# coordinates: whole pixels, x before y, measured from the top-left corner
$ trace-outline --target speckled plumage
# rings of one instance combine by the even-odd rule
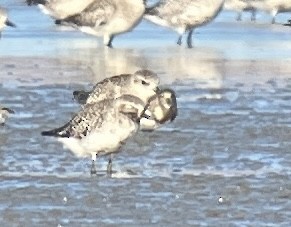
[[[88,104],[67,123],[62,127],[48,131],[41,132],[43,136],[51,136],[55,137],[74,153],[76,156],[81,157],[91,156],[93,161],[95,161],[97,155],[106,155],[118,152],[121,146],[125,143],[127,139],[133,136],[137,131],[139,127],[139,120],[144,111],[144,102],[135,96],[128,95],[124,95],[116,99],[105,100],[92,104]]]
[[[78,91],[74,91],[73,95],[78,102],[82,104],[88,104],[97,102],[106,99],[117,98],[125,94],[134,95],[141,99],[145,104],[151,96],[155,95],[158,89],[159,81],[157,74],[149,70],[139,70],[132,74],[123,74],[104,79],[104,80],[96,84],[93,88],[91,92]]]

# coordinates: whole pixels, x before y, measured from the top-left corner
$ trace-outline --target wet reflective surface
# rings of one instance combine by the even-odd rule
[[[240,24],[233,21],[232,14],[223,14],[212,24],[198,30],[194,39],[195,47],[190,50],[174,46],[175,33],[144,23],[133,32],[116,38],[115,49],[102,48],[100,40],[74,32],[60,32],[51,24],[51,20],[43,16],[34,8],[25,8],[19,0],[16,6],[5,1],[20,30],[6,29],[0,42],[0,103],[15,110],[16,114],[9,119],[5,127],[0,127],[0,226],[102,226],[107,225],[130,226],[188,226],[290,226],[291,183],[291,75],[290,28],[264,23],[268,18],[262,15],[262,23],[253,24],[247,21]],[[169,86],[177,92],[179,115],[175,121],[152,133],[140,133],[126,144],[113,161],[113,168],[116,172],[110,177],[103,174],[107,163],[107,158],[100,158],[96,167],[102,172],[97,176],[91,177],[89,171],[91,163],[89,159],[78,159],[53,139],[40,137],[40,132],[63,124],[80,108],[72,99],[73,90],[91,88],[94,83],[106,77],[121,73],[132,72],[141,68],[148,68],[160,74],[162,86]],[[25,17],[24,9],[30,11],[31,18]]]

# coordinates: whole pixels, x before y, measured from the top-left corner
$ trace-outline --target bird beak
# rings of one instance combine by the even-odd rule
[[[144,113],[141,115],[141,119],[142,118],[150,119],[150,116]]]
[[[74,91],[73,94],[73,100],[75,100],[80,104],[86,104],[86,102],[89,96],[89,92],[87,92],[82,90],[80,91]]]
[[[140,119],[143,118],[149,119],[152,117],[150,115],[146,114],[146,112],[149,106],[149,104],[146,104],[146,105],[140,115]]]
[[[8,26],[12,27],[16,27],[16,25],[10,21],[8,20],[6,20],[5,25]]]
[[[171,109],[171,111],[170,116],[171,116],[170,120],[171,122],[174,121],[178,114],[177,106],[173,106]]]
[[[178,114],[178,112],[177,101],[176,96],[173,92],[172,97],[172,104],[170,112],[171,110],[171,119],[170,117],[171,123],[176,118]]]
[[[158,87],[157,87],[154,89],[155,93],[160,94],[162,90]]]

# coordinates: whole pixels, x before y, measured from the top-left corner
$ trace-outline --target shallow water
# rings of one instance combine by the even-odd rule
[[[16,112],[0,130],[0,222],[1,226],[103,226],[107,225],[130,226],[188,226],[290,226],[291,168],[291,61],[290,28],[279,25],[268,25],[268,16],[261,14],[259,23],[254,24],[247,21],[236,23],[230,13],[223,13],[214,23],[199,29],[194,37],[195,47],[190,50],[174,46],[175,33],[144,23],[133,32],[116,38],[115,49],[102,48],[101,41],[74,31],[62,32],[55,29],[50,20],[42,15],[34,8],[26,8],[19,0],[17,6],[10,1],[4,1],[7,7],[11,7],[11,16],[19,26],[18,30],[6,29],[0,43],[0,103],[12,108]],[[179,115],[175,121],[152,133],[140,133],[126,144],[114,160],[113,167],[116,172],[111,178],[103,175],[91,178],[89,171],[91,163],[89,159],[78,159],[51,138],[41,138],[40,131],[64,124],[80,108],[72,99],[72,90],[90,88],[96,82],[108,76],[134,71],[140,68],[149,68],[160,74],[162,86],[170,86],[177,92]],[[101,158],[96,168],[104,172],[107,162],[106,158]],[[289,15],[281,15],[282,20]]]

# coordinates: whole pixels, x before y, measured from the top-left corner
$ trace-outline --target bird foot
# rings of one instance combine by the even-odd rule
[[[112,169],[112,160],[110,159],[107,166],[107,175],[111,176],[113,172]]]
[[[92,164],[91,169],[90,171],[91,175],[97,175],[97,170],[96,169],[94,160],[92,160]]]
[[[93,175],[97,175],[97,171],[92,169],[91,168],[90,174]]]

